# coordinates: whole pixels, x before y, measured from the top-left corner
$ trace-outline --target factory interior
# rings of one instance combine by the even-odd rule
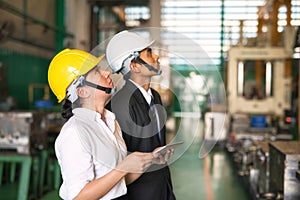
[[[152,48],[160,57],[161,75],[153,77],[151,84],[161,96],[166,114],[167,143],[185,141],[174,152],[168,162],[171,172],[173,188],[177,200],[300,200],[300,158],[299,89],[300,77],[299,73],[300,47],[300,0],[117,0],[0,0],[0,200],[59,200],[59,190],[62,180],[59,166],[55,154],[54,143],[65,121],[61,116],[61,106],[49,88],[47,74],[50,61],[57,53],[66,48],[84,50],[90,52],[104,52],[107,41],[115,34],[123,30],[133,30],[156,41]],[[115,84],[119,89],[123,82],[118,74],[111,74]]]

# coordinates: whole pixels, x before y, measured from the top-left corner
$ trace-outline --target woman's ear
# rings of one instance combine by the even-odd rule
[[[85,89],[85,87],[81,87],[77,88],[77,94],[80,98],[84,98],[88,97],[89,94],[87,93],[89,93],[88,90]]]

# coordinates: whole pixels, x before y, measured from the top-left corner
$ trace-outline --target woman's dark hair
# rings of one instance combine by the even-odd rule
[[[67,120],[73,116],[72,109],[72,102],[67,99],[65,99],[62,104],[62,108],[61,115],[63,118],[67,119]]]
[[[80,99],[78,97],[76,101],[72,103],[71,101],[66,98],[65,98],[62,104],[62,107],[61,116],[67,120],[73,116],[72,109],[76,108],[81,107]]]

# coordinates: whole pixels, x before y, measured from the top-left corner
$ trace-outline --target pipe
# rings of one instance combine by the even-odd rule
[[[27,33],[26,29],[27,23],[27,17],[25,17],[24,16],[22,29],[23,37],[25,40],[27,37]],[[25,16],[27,15],[27,0],[23,0],[23,12]]]
[[[223,50],[224,44],[224,36],[225,28],[224,23],[225,19],[224,15],[225,17],[225,0],[222,0],[221,3],[221,35],[220,40],[221,42],[220,47],[221,45],[220,56],[220,71],[223,70],[222,77],[224,81],[225,77],[225,73],[227,72],[225,72],[224,55],[224,48]]]
[[[53,51],[57,51],[55,50],[57,49],[53,48],[39,44],[33,42],[28,40],[17,38],[12,36],[8,36],[9,39],[19,42],[26,44],[27,44],[37,47],[47,50]]]
[[[2,0],[0,0],[0,8],[1,8],[10,12],[18,16],[25,18],[33,23],[38,24],[56,32],[63,34],[64,36],[74,38],[74,35],[54,26],[51,25],[43,21],[29,15],[23,12],[11,5],[7,3]]]
[[[57,27],[61,30],[65,30],[64,15],[65,7],[65,1],[63,0],[56,0],[56,19],[55,24],[56,22],[56,27]],[[63,49],[64,45],[64,33],[62,32],[58,32],[55,37],[56,45],[56,51],[58,52]]]

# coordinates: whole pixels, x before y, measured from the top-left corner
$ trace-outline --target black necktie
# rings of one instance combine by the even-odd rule
[[[160,124],[159,115],[157,110],[155,106],[153,97],[151,95],[150,108],[154,114],[154,118],[156,121],[158,133],[158,138],[161,144],[162,142],[161,128]]]

